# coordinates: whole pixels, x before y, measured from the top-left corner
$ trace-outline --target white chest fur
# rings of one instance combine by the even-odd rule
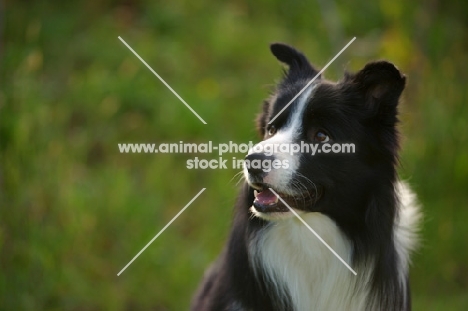
[[[261,233],[256,241],[252,246],[254,266],[263,269],[269,278],[271,286],[270,290],[275,291],[279,297],[284,297],[285,289],[290,295],[296,311],[306,311],[315,310],[319,311],[338,310],[364,310],[367,291],[360,285],[368,278],[361,273],[370,273],[365,271],[357,271],[358,277],[352,273],[297,219],[293,217],[274,222]],[[351,262],[351,248],[350,243],[331,219],[321,213],[308,213],[301,216],[325,241],[331,247],[347,262]]]

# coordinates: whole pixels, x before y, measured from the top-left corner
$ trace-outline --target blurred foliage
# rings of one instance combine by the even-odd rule
[[[236,189],[235,170],[187,170],[184,163],[191,155],[165,155],[119,154],[117,142],[223,142],[231,140],[241,142],[258,139],[252,123],[260,105],[281,73],[281,67],[269,53],[268,44],[275,41],[287,42],[303,50],[317,66],[322,66],[354,36],[358,39],[325,73],[328,78],[339,79],[344,69],[357,70],[370,60],[384,58],[391,60],[409,77],[401,109],[403,143],[401,175],[413,185],[424,207],[425,219],[422,231],[422,246],[414,257],[411,277],[415,310],[465,310],[468,305],[468,226],[464,223],[468,217],[468,127],[467,118],[468,6],[466,2],[382,0],[324,1],[160,1],[138,0],[114,1],[7,1],[2,4],[1,19],[0,164],[0,310],[185,310],[204,270],[220,251],[228,231]],[[209,124],[203,126],[116,37],[123,37]],[[120,277],[115,276],[128,262],[203,186],[208,189]]]

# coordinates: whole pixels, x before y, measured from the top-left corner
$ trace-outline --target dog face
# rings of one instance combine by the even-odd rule
[[[321,212],[334,217],[361,217],[362,213],[354,207],[364,200],[367,191],[373,191],[373,181],[377,177],[391,182],[394,177],[394,167],[397,161],[398,141],[398,134],[395,127],[397,122],[397,103],[405,85],[405,78],[393,64],[383,61],[369,63],[361,70],[354,74],[346,74],[341,81],[334,83],[319,77],[311,84],[307,85],[318,73],[302,53],[289,46],[282,44],[272,44],[271,51],[278,59],[290,67],[271,97],[265,101],[262,111],[257,120],[258,129],[263,140],[250,150],[245,161],[244,172],[247,183],[256,191],[251,210],[255,216],[270,220],[291,217],[289,209],[270,189],[274,190],[289,206],[300,213],[309,212]],[[349,202],[348,206],[337,207],[336,202]],[[254,162],[261,163],[261,167],[252,165]]]

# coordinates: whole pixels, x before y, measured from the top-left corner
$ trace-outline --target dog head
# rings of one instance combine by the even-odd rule
[[[300,213],[309,212],[321,212],[336,217],[358,217],[356,209],[364,199],[367,191],[374,191],[376,182],[393,183],[398,150],[397,115],[397,103],[405,85],[405,78],[393,64],[383,61],[369,63],[359,72],[352,74],[347,73],[340,82],[330,82],[319,76],[310,84],[319,71],[313,67],[302,53],[287,45],[277,43],[270,46],[275,57],[289,67],[271,96],[264,103],[262,111],[257,120],[257,127],[263,140],[251,149],[245,159],[244,174],[249,186],[256,192],[251,211],[255,216],[271,220],[291,216],[288,206]]]

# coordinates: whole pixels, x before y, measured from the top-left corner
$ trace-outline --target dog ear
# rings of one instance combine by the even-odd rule
[[[390,116],[393,120],[396,116],[396,108],[398,104],[399,98],[405,86],[405,76],[400,72],[396,66],[389,62],[385,61],[378,61],[376,62],[368,63],[364,68],[354,75],[349,77],[352,83],[356,86],[358,91],[365,97],[366,107],[381,117]]]
[[[300,52],[294,48],[288,45],[281,43],[274,43],[270,45],[270,49],[273,55],[280,61],[288,65],[289,69],[288,75],[294,72],[304,72],[310,74],[317,74],[318,72],[312,66],[306,57]]]

